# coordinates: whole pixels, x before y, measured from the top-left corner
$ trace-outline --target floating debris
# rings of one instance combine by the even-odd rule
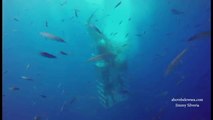
[[[56,56],[46,52],[41,52],[40,55],[44,57],[51,58],[56,58]]]
[[[192,41],[200,39],[206,37],[210,37],[211,35],[211,31],[207,31],[203,32],[200,32],[190,37],[187,41]]]
[[[180,15],[185,13],[182,11],[180,11],[176,9],[171,9],[172,14],[176,15]]]
[[[13,18],[14,21],[18,22],[19,20],[17,18]]]
[[[25,76],[21,76],[20,78],[24,80],[28,80],[31,81],[32,79],[32,78]]]
[[[121,1],[117,3],[114,8],[116,8],[121,5],[122,2]]]
[[[51,34],[47,32],[40,32],[40,36],[41,35],[46,38],[54,40],[58,42],[65,43],[65,41],[61,38],[52,34]]]
[[[185,54],[187,50],[187,48],[186,48],[174,58],[168,66],[165,73],[166,76],[169,75],[174,68],[179,62]]]
[[[20,88],[13,86],[9,88],[9,90],[14,91],[19,91],[20,89]]]
[[[66,52],[61,51],[59,52],[63,55],[68,55]]]

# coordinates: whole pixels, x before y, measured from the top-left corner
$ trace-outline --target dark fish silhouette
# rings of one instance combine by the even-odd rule
[[[119,92],[122,94],[129,94],[129,91],[127,90],[120,90]]]
[[[75,97],[71,99],[70,104],[72,104],[76,101],[76,97]]]
[[[122,24],[123,21],[121,20],[119,23],[119,25]]]
[[[176,15],[180,15],[185,13],[182,11],[180,11],[176,9],[171,9],[172,14]]]
[[[98,33],[102,35],[103,35],[103,34],[98,27],[92,24],[89,26],[96,31]]]
[[[17,87],[12,86],[14,87],[10,87],[9,90],[13,91],[17,91],[21,89]]]
[[[17,22],[20,21],[16,18],[12,19]]]
[[[45,26],[48,27],[48,23],[49,22],[45,21]]]
[[[61,6],[65,5],[66,3],[67,5],[67,0],[63,1],[65,2],[60,3]]]
[[[74,10],[75,16],[76,17],[78,17],[78,12],[80,11],[76,9]]]
[[[121,5],[122,2],[121,1],[117,3],[114,8],[116,8]]]
[[[68,55],[66,52],[61,51],[59,52],[63,55]]]
[[[40,55],[44,57],[51,58],[56,58],[56,56],[48,53],[46,52],[41,52]]]
[[[6,74],[8,71],[9,70],[6,70],[2,73]]]
[[[44,98],[48,97],[45,95],[40,95],[40,97]]]
[[[140,34],[136,34],[137,37],[142,37],[142,35]]]
[[[187,41],[192,41],[197,40],[202,38],[211,36],[211,31],[204,31],[206,32],[201,32],[194,35],[190,37]]]
[[[127,33],[125,36],[125,38],[128,37],[129,34]]]

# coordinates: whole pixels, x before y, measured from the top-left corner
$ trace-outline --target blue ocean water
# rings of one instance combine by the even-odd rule
[[[121,4],[118,6],[119,0],[32,0],[28,1],[24,0],[3,0],[3,90],[3,120],[210,120],[210,80],[211,76],[210,35],[210,0],[142,0],[121,0]],[[113,15],[123,18],[122,14],[115,13],[124,6],[131,6],[130,20],[114,21],[121,25],[127,23],[131,25],[131,29],[127,29],[129,33],[129,50],[125,53],[127,56],[128,68],[124,80],[128,87],[128,99],[120,102],[109,108],[103,107],[98,98],[97,87],[98,71],[93,63],[87,61],[95,53],[95,42],[89,34],[85,25],[86,21],[96,8],[104,11],[109,15]],[[203,99],[203,102],[188,102],[188,103],[199,104],[199,107],[176,108],[174,103],[185,103],[187,102],[171,102],[173,98]],[[171,63],[185,49],[187,50],[171,71],[169,75],[165,76],[165,72]],[[58,36],[64,39],[65,43],[47,39],[40,34],[42,32],[47,32]],[[96,17],[100,30],[107,26],[101,21],[106,21],[107,17],[100,12]],[[50,58],[40,55],[41,52],[47,52],[57,57],[55,58]],[[61,54],[60,51],[67,53],[67,55]],[[104,5],[106,9],[99,9]],[[125,4],[125,2],[131,3],[131,5]],[[194,40],[190,40],[193,36]]]

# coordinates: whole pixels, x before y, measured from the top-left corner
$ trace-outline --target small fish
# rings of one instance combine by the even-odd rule
[[[33,120],[41,120],[41,117],[39,116],[35,116],[34,115]]]
[[[129,44],[126,43],[121,46],[124,47],[125,47]]]
[[[173,34],[174,33],[168,32],[164,35],[169,36]]]
[[[78,15],[79,10],[75,9],[74,10],[75,16],[77,19]]]
[[[114,8],[116,8],[121,5],[122,2],[121,1],[117,3]]]
[[[125,38],[128,37],[129,34],[127,33],[125,36]]]
[[[131,21],[131,17],[130,18],[129,16],[128,21]]]
[[[65,90],[63,89],[61,93],[62,94],[64,94]]]
[[[159,112],[155,115],[153,116],[152,120],[161,120],[163,115],[165,114],[165,109],[161,108],[160,108]]]
[[[18,22],[19,20],[17,18],[13,18],[14,21]]]
[[[183,81],[183,79],[181,79],[177,81],[176,84],[177,86],[181,84]]]
[[[61,88],[62,84],[60,82],[57,86],[57,88]]]
[[[104,56],[105,58],[106,54],[99,54],[101,55],[97,55],[92,57],[88,59],[89,62],[93,62],[98,61],[104,59]]]
[[[44,57],[51,58],[56,58],[56,56],[46,52],[41,52],[40,55]]]
[[[206,31],[204,32],[200,32],[190,37],[187,41],[192,41],[197,40],[202,38],[211,36],[211,31]]]
[[[26,70],[28,70],[29,69],[31,65],[29,64],[26,65]]]
[[[68,55],[66,52],[61,51],[59,52],[63,55]]]
[[[45,26],[48,27],[48,23],[49,22],[45,21]]]
[[[9,70],[6,70],[2,73],[6,74],[8,71]]]
[[[40,97],[44,98],[48,97],[45,95],[40,95]]]
[[[118,34],[116,31],[113,35],[114,35],[114,36]]]
[[[46,38],[54,40],[58,42],[65,43],[65,41],[61,38],[52,34],[51,34],[47,32],[40,32],[40,35]]]
[[[95,30],[98,34],[103,35],[103,34],[98,27],[92,24],[90,24],[90,27]]]
[[[127,90],[120,90],[119,93],[123,94],[126,95],[124,94],[129,94],[129,91]]]
[[[168,95],[168,91],[165,91],[161,93],[160,92],[160,96],[164,96]]]
[[[174,68],[180,61],[183,57],[187,51],[189,49],[185,48],[182,52],[181,50],[181,54],[180,52],[171,62],[168,66],[165,73],[166,76],[170,74],[168,73],[171,73]]]
[[[136,34],[137,37],[141,37],[143,35],[139,34]]]
[[[70,104],[72,104],[76,101],[76,97],[75,97],[71,99]]]
[[[10,87],[9,90],[14,91],[19,91],[20,89],[20,88],[13,86],[14,87]]]
[[[122,24],[123,21],[121,20],[119,23],[119,25]]]
[[[60,113],[61,112],[64,110],[64,107],[66,103],[66,102],[65,100],[60,109]]]
[[[32,80],[32,78],[25,76],[21,76],[21,79],[26,80]]]
[[[65,5],[66,3],[67,5],[67,0],[63,1],[65,2],[60,3],[61,6]]]
[[[175,15],[180,15],[185,13],[182,11],[180,11],[176,9],[171,9],[171,12]]]

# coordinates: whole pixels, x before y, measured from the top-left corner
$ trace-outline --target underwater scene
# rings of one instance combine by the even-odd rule
[[[3,120],[211,120],[211,94],[210,96],[211,82],[211,11],[210,0],[2,0],[3,17],[2,48],[3,60],[2,75],[2,108]]]

